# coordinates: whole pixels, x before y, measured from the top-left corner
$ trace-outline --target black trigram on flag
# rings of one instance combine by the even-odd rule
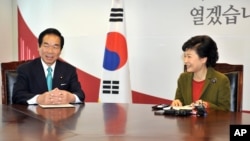
[[[119,94],[119,81],[113,80],[114,81],[108,80],[103,80],[103,85],[102,90],[103,94]]]
[[[112,8],[111,11],[110,17],[109,21],[112,22],[123,22],[123,8]]]

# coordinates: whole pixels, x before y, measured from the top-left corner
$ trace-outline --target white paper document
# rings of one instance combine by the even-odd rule
[[[172,109],[177,110],[191,110],[195,107],[193,107],[189,105],[184,105],[186,106],[171,106],[163,108],[164,110],[168,110]]]
[[[45,108],[67,108],[76,107],[74,105],[70,104],[59,104],[47,105],[43,105],[39,104],[40,107]]]

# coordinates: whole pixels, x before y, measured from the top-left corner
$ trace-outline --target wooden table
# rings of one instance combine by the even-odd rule
[[[74,108],[43,109],[38,106],[10,105],[0,105],[2,116],[1,115],[0,132],[0,141],[35,141],[39,140],[50,141],[102,141],[179,141],[229,141],[229,130],[230,124],[250,124],[250,114],[246,113],[236,113],[216,111],[208,111],[208,115],[205,117],[199,117],[193,116],[185,117],[163,116],[155,115],[151,108],[153,105],[145,104],[120,104],[108,103],[104,104],[100,103],[87,103],[84,105],[78,105]]]

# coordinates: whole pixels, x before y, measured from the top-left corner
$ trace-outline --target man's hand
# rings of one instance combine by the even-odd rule
[[[51,104],[66,104],[75,102],[75,98],[74,94],[71,93],[67,91],[58,89],[59,88],[56,88],[51,91],[47,92],[46,92],[38,96],[37,101],[38,104],[42,104],[46,105]]]

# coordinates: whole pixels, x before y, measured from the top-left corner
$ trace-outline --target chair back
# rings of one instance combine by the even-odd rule
[[[243,84],[243,65],[238,65],[223,63],[217,63],[215,67],[216,70],[223,73],[229,78],[230,82],[231,93],[230,102],[230,111],[235,112],[243,111],[242,110],[242,102]]]
[[[19,61],[5,62],[1,63],[1,67],[2,81],[2,104],[12,104],[12,99],[13,87],[16,80],[17,75],[17,71],[16,71],[19,65],[23,64],[24,63],[28,61],[24,60],[26,61],[22,60],[24,61]]]

